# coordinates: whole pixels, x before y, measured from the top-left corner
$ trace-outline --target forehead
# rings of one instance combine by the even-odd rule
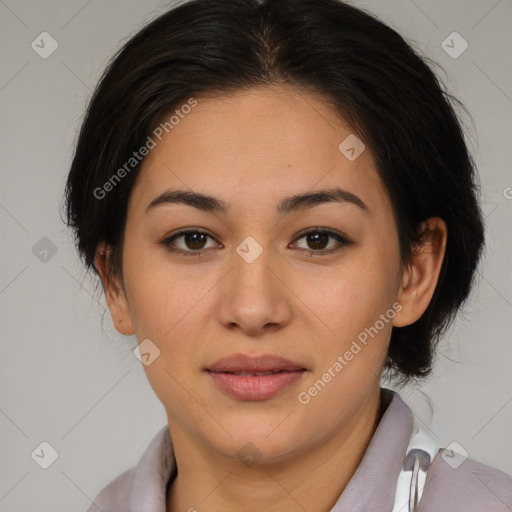
[[[342,187],[362,197],[365,202],[386,201],[386,195],[377,173],[373,157],[366,148],[354,159],[353,146],[358,153],[364,146],[352,129],[322,97],[288,85],[280,85],[245,90],[232,94],[193,98],[198,102],[184,114],[174,118],[173,126],[164,131],[160,140],[153,136],[156,144],[144,161],[130,199],[131,203],[143,209],[157,195],[168,189],[190,189],[223,198],[229,203],[234,199],[247,206],[257,203],[262,205],[277,198],[320,188]]]

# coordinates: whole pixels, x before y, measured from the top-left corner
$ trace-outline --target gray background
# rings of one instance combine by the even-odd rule
[[[125,338],[113,329],[108,311],[101,320],[106,302],[93,300],[94,282],[85,276],[69,234],[61,221],[59,208],[76,133],[86,102],[109,58],[130,35],[171,5],[164,1],[0,0],[0,110],[1,120],[0,222],[1,238],[0,297],[1,344],[0,369],[0,511],[44,511],[85,510],[100,489],[121,472],[135,464],[158,429],[166,423],[165,411],[149,386],[139,361],[132,355],[135,337]],[[442,65],[449,90],[461,99],[474,117],[467,124],[484,191],[484,208],[488,230],[487,254],[471,302],[441,345],[434,376],[418,389],[407,388],[401,393],[423,423],[431,429],[443,447],[456,440],[475,459],[512,473],[512,347],[510,335],[512,325],[511,240],[512,178],[511,167],[512,81],[510,71],[512,0],[384,0],[369,0],[353,3],[369,9],[405,36],[420,52]],[[30,456],[43,440],[48,442],[58,451],[58,459],[47,469],[40,468]],[[58,42],[58,49],[45,60],[31,48],[31,43],[45,30]],[[470,44],[464,54],[452,59],[440,45],[455,30]]]

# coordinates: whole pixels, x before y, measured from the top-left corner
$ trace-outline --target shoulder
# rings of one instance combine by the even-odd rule
[[[117,512],[121,510],[130,510],[130,498],[136,469],[136,465],[121,474],[107,485],[101,491],[93,501],[87,512]]]
[[[143,503],[151,503],[165,500],[166,484],[175,470],[175,463],[169,430],[166,424],[156,434],[140,458],[138,464],[126,470],[104,487],[92,502],[87,512],[128,512],[132,510],[138,512],[144,507]]]
[[[440,451],[434,461],[427,475],[422,499],[419,508],[419,512],[445,512],[457,510],[463,510],[467,512],[480,512],[484,510],[488,512],[504,512],[512,509],[512,477],[501,471],[468,458],[456,467],[452,467],[443,457],[443,451]]]

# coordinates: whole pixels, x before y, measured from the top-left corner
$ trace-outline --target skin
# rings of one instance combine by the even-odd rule
[[[284,84],[222,96],[197,98],[198,104],[147,156],[129,199],[123,258],[124,289],[119,280],[107,279],[108,247],[99,246],[96,260],[115,328],[124,335],[135,334],[139,343],[148,338],[161,350],[160,356],[143,370],[166,410],[179,473],[167,494],[167,511],[201,510],[216,511],[296,510],[327,511],[333,506],[358,466],[380,418],[379,378],[384,364],[392,326],[405,326],[421,317],[434,292],[444,254],[448,230],[440,218],[427,219],[422,249],[415,252],[410,266],[401,264],[396,225],[390,200],[368,148],[352,162],[337,147],[353,130],[319,97]],[[308,369],[297,383],[269,400],[244,401],[226,396],[203,369],[220,358],[234,354],[277,354]],[[369,328],[397,302],[402,310],[305,406],[296,399],[319,379],[365,328]],[[280,216],[275,208],[284,197],[338,186],[358,196],[368,207],[368,212],[351,203],[330,202]],[[178,188],[215,196],[230,205],[227,213],[204,212],[185,204],[164,204],[145,212],[147,205],[165,190]],[[212,236],[195,245],[181,236],[173,246],[192,253],[195,247],[204,248],[200,256],[177,255],[158,242],[184,228],[196,228]],[[353,244],[341,245],[332,237],[317,245],[299,232],[318,227],[342,232]],[[249,264],[235,250],[248,235],[255,239],[263,252]],[[262,457],[255,464],[244,464],[237,453],[250,442]],[[338,252],[318,254],[337,246]]]

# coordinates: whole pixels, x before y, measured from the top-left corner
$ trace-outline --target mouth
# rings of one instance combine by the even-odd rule
[[[281,357],[265,355],[254,357],[241,354],[222,359],[205,369],[214,384],[225,394],[232,398],[249,401],[256,401],[270,399],[299,381],[308,370],[304,367]]]
[[[243,373],[252,374],[270,374],[285,371],[290,371],[307,370],[301,365],[276,355],[267,355],[253,356],[242,354],[236,354],[220,359],[205,369],[208,371],[216,373],[234,373],[239,374]]]
[[[229,372],[214,372],[217,373],[223,373],[246,377],[247,376],[264,376],[271,375],[288,371],[295,371],[293,370],[276,370],[272,371],[263,372],[251,371]]]

